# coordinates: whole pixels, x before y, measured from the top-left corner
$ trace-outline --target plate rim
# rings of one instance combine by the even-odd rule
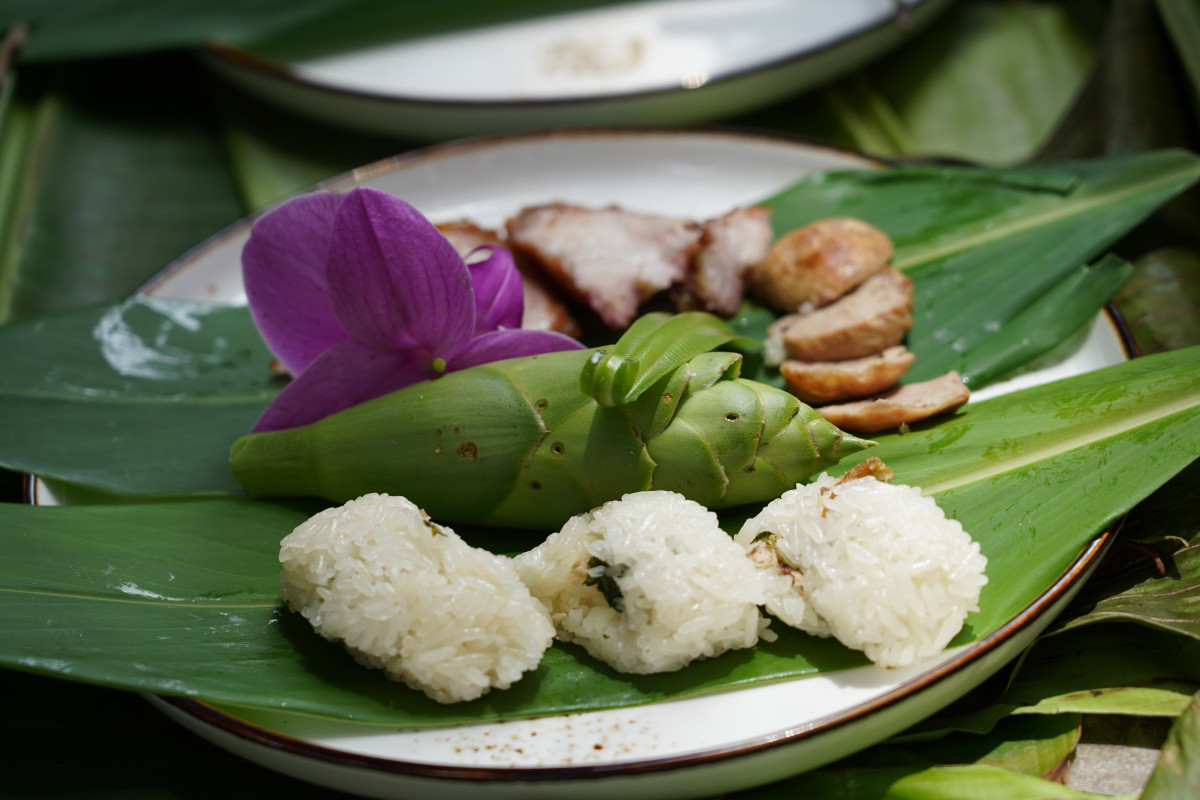
[[[199,55],[221,69],[246,72],[257,77],[281,82],[295,89],[314,91],[328,97],[340,97],[366,103],[441,110],[564,109],[580,106],[632,101],[652,100],[659,97],[726,85],[764,74],[796,68],[804,62],[819,57],[849,42],[878,34],[891,26],[898,27],[900,36],[907,36],[919,30],[954,0],[900,0],[899,10],[877,23],[860,25],[851,31],[812,47],[793,51],[787,55],[765,60],[710,76],[700,87],[688,88],[678,85],[666,85],[653,88],[555,97],[542,97],[507,100],[477,98],[448,99],[417,95],[400,94],[334,85],[305,78],[302,70],[287,62],[262,55],[246,47],[221,39],[212,39],[199,48]]]

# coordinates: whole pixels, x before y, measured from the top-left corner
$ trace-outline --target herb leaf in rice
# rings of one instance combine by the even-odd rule
[[[977,610],[980,591],[985,582],[986,558],[957,521],[947,518],[932,498],[922,496],[919,488],[891,484],[870,474],[841,481],[823,473],[812,483],[787,491],[744,524],[735,538],[759,569],[768,611],[785,623],[818,636],[834,636],[846,646],[861,650],[879,666],[899,668],[938,654],[959,631],[968,613]]]
[[[713,657],[728,650],[752,647],[762,635],[771,636],[758,607],[764,600],[752,566],[742,551],[719,526],[716,514],[672,491],[644,491],[630,494],[573,518],[539,546],[513,559],[521,578],[549,610],[562,640],[576,643],[618,671],[643,674],[678,670],[698,658]]]
[[[445,704],[475,699],[493,688],[504,689],[539,665],[555,634],[546,611],[520,581],[510,559],[466,544],[452,529],[431,523],[414,504],[402,497],[369,493],[338,508],[326,509],[300,525],[281,541],[280,594],[292,610],[302,614],[322,637],[342,643],[357,660]]]

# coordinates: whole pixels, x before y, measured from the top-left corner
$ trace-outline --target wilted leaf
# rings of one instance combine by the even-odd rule
[[[1165,248],[1151,251],[1136,261],[1132,278],[1114,298],[1141,352],[1146,354],[1200,344],[1200,252],[1179,248]]]

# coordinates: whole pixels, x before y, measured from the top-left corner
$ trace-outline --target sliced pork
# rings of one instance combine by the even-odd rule
[[[736,313],[744,294],[744,273],[767,256],[774,235],[770,220],[771,210],[762,206],[735,209],[720,217],[704,222],[701,229],[700,247],[695,256],[693,270],[685,281],[672,288],[672,298],[678,311],[701,310],[728,317]]]
[[[624,329],[636,317],[639,305],[653,295],[687,279],[700,238],[700,227],[693,222],[630,211],[616,207],[593,209],[560,203],[525,208],[507,222],[508,243],[514,252],[525,257],[573,297],[592,308],[608,327],[617,330]]]

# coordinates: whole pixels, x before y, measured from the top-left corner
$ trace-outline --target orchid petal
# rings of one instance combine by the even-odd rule
[[[448,371],[455,371],[485,363],[511,358],[584,348],[583,344],[564,334],[552,331],[527,329],[494,331],[475,337],[449,361]]]
[[[326,191],[296,198],[266,213],[256,221],[242,254],[244,283],[251,314],[267,345],[289,372],[299,374],[324,351],[348,337],[329,304],[326,276],[326,258],[335,216],[344,196]]]
[[[351,341],[346,341],[329,348],[280,392],[256,422],[253,431],[258,432],[283,429],[309,424],[336,412],[428,378],[423,362],[402,351],[382,351]]]
[[[433,225],[408,204],[384,192],[359,187],[347,194],[333,226],[327,265],[330,301],[338,320],[354,340],[381,350],[416,349],[427,359],[452,353],[468,341],[475,328],[475,305],[469,271],[455,249]]]
[[[520,328],[524,309],[524,293],[522,279],[510,252],[501,248],[485,245],[472,252],[466,259],[475,293],[476,313],[475,334],[480,334],[503,328],[508,329]],[[481,254],[486,254],[485,258],[475,261]]]

